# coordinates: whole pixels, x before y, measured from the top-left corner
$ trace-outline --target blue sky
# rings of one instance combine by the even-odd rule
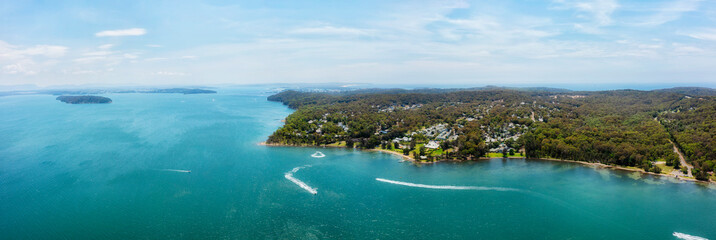
[[[34,84],[41,86],[66,85],[190,85],[322,82],[389,84],[428,84],[536,86],[716,86],[716,1],[694,0],[631,1],[607,0],[483,1],[103,1],[7,1],[0,2],[0,85]]]

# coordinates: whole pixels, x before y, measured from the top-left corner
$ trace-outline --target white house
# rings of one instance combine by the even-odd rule
[[[429,141],[429,143],[425,145],[426,148],[431,149],[436,149],[440,147],[438,143],[435,141]]]

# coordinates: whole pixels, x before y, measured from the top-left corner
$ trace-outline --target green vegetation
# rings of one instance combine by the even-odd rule
[[[680,100],[673,103],[665,110],[659,113],[658,117],[662,125],[666,127],[671,139],[684,155],[688,163],[692,164],[699,172],[698,176],[695,171],[693,176],[700,180],[704,180],[708,178],[708,172],[713,172],[716,167],[716,102],[713,97],[697,97],[683,96]],[[678,163],[678,159],[673,162]]]
[[[268,142],[292,145],[324,145],[345,141],[347,147],[391,149],[398,152],[408,153],[426,161],[436,161],[450,159],[472,159],[480,157],[518,157],[525,153],[526,157],[555,158],[640,168],[654,173],[681,167],[673,150],[672,140],[687,156],[689,161],[698,169],[700,179],[708,178],[716,162],[715,144],[716,126],[716,96],[689,96],[673,91],[641,91],[627,90],[592,92],[577,92],[523,91],[492,88],[487,90],[379,90],[350,92],[334,94],[285,91],[269,97],[268,100],[282,102],[297,111],[287,117],[286,124],[269,137]],[[657,160],[665,161],[664,168],[653,164]]]
[[[660,168],[662,173],[670,173],[675,170],[673,166],[669,166],[664,163],[658,163],[654,165]]]

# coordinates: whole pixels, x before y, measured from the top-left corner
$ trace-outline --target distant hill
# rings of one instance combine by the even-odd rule
[[[56,99],[65,103],[72,104],[102,104],[111,103],[112,101],[110,98],[98,96],[60,96],[56,98]]]
[[[655,90],[653,91],[662,92],[667,92],[676,93],[695,96],[716,96],[716,89],[711,88],[697,87],[676,87],[672,88]]]
[[[216,93],[216,91],[210,90],[198,89],[178,88],[171,88],[169,89],[161,89],[146,91],[141,91],[144,93],[173,93],[192,94],[211,94]]]
[[[413,89],[393,88],[369,88],[349,89],[345,89],[338,91],[330,91],[326,89],[323,91],[319,91],[315,88],[305,89],[283,89],[286,91],[321,93],[342,96],[346,95],[369,94],[399,94],[420,93],[425,94],[446,93],[462,91],[480,91],[503,90],[507,90],[540,93],[564,93],[573,92],[572,90],[559,88],[539,87],[505,87],[490,85],[482,87],[462,88],[417,88]]]
[[[562,88],[540,87],[503,87],[491,85],[489,85],[484,87],[478,88],[474,88],[472,89],[479,90],[496,90],[505,89],[521,91],[534,92],[544,92],[559,93],[563,93],[572,92],[572,90]]]

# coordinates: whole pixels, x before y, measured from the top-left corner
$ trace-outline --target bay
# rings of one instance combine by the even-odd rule
[[[667,178],[594,168],[579,164],[523,159],[503,159],[415,166],[389,154],[334,148],[265,147],[257,144],[267,138],[292,111],[279,103],[268,102],[262,88],[224,89],[207,95],[153,94],[108,94],[114,103],[93,105],[65,105],[49,95],[0,96],[0,238],[5,239],[321,239],[672,239],[675,232],[716,239],[716,190],[711,186],[679,182]],[[286,174],[301,166],[292,176],[317,191],[315,195],[286,178]],[[322,158],[310,157],[317,150],[327,155]]]

